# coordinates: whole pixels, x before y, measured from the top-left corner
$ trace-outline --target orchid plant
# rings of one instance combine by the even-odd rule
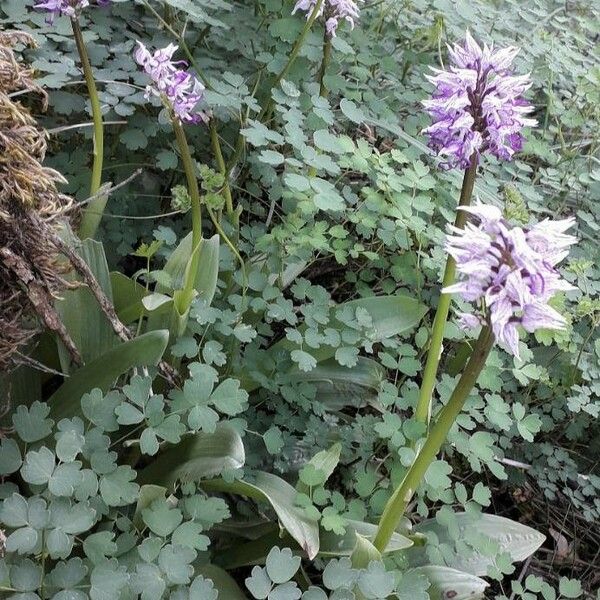
[[[328,600],[299,567],[301,559],[275,546],[282,539],[306,558],[341,556],[323,579],[338,585],[331,598],[393,598],[407,582],[386,572],[381,558],[389,551],[401,553],[426,541],[407,525],[411,504],[459,417],[495,345],[520,359],[527,333],[566,329],[567,319],[556,309],[556,296],[574,289],[558,270],[576,241],[573,218],[514,224],[499,205],[474,201],[477,175],[491,162],[511,161],[523,148],[526,128],[535,127],[534,108],[524,97],[531,85],[530,76],[516,73],[517,48],[480,45],[467,30],[464,41],[448,47],[449,65],[425,76],[435,89],[422,106],[432,122],[424,130],[437,169],[463,172],[460,196],[443,244],[446,261],[432,328],[421,344],[425,361],[413,415],[421,430],[405,447],[403,468],[376,502],[378,524],[349,518],[348,533],[329,509],[346,501],[318,487],[331,476],[340,458],[341,442],[317,454],[300,472],[295,488],[271,472],[241,473],[246,458],[241,430],[261,439],[274,456],[288,443],[277,423],[262,435],[243,414],[257,393],[257,404],[270,403],[268,392],[300,384],[298,407],[311,401],[312,388],[331,376],[323,363],[313,382],[309,377],[318,362],[305,348],[336,348],[322,362],[335,357],[349,379],[359,361],[359,348],[349,348],[367,330],[362,348],[390,339],[377,334],[369,309],[371,297],[351,301],[330,318],[331,298],[320,285],[311,289],[263,249],[278,235],[268,230],[278,197],[272,200],[266,223],[240,225],[242,193],[253,195],[237,183],[254,166],[244,162],[249,131],[271,140],[285,139],[274,130],[280,105],[289,104],[288,116],[301,112],[294,85],[286,80],[305,50],[319,55],[307,87],[324,123],[329,117],[327,76],[338,35],[360,25],[362,0],[297,0],[290,13],[305,16],[285,58],[277,60],[252,48],[264,63],[255,77],[247,111],[237,106],[231,121],[220,121],[210,102],[226,88],[202,72],[197,57],[204,46],[187,47],[185,27],[177,32],[170,14],[142,1],[173,42],[155,49],[137,40],[131,54],[146,81],[143,110],[155,117],[149,105],[162,106],[161,123],[172,126],[174,165],[183,165],[192,226],[160,271],[150,267],[163,242],[140,246],[134,256],[145,261],[146,288],[127,278],[125,300],[113,319],[137,324],[137,337],[84,366],[85,374],[75,371],[53,395],[53,408],[36,402],[31,415],[16,414],[15,427],[25,444],[23,461],[17,444],[0,445],[12,468],[37,490],[48,486],[48,495],[30,504],[15,491],[0,512],[0,520],[15,530],[6,538],[0,529],[0,550],[41,556],[41,585],[32,588],[43,600],[57,589],[62,562],[44,590],[45,560],[66,560],[79,537],[105,519],[114,519],[121,531],[117,540],[100,526],[82,542],[82,553],[104,577],[90,577],[93,600],[122,597],[225,600],[245,598],[224,569],[254,566],[245,584],[256,599]],[[92,108],[95,140],[90,202],[83,215],[79,237],[94,237],[108,197],[102,193],[103,124],[100,101],[80,25],[89,0],[43,0],[34,6],[48,13],[49,24],[61,16],[70,18]],[[453,298],[461,304],[455,320],[468,338],[468,361],[442,407],[435,412],[433,398]],[[278,178],[278,166],[291,164],[298,197],[312,186],[327,201],[330,190],[315,161],[311,166],[267,149],[256,181]],[[260,514],[247,541],[238,548],[236,515],[245,511],[210,492],[249,497],[270,504],[277,518],[272,524]],[[201,532],[221,523],[226,535],[218,593],[212,586],[210,572],[196,573],[212,540]],[[29,515],[47,502],[61,521],[47,554]],[[78,493],[76,507],[89,509],[76,525],[70,524],[65,499]],[[319,130],[312,136],[324,147],[355,143]],[[226,246],[241,269],[222,276],[222,245]],[[417,314],[404,331],[416,326],[426,311],[412,296],[401,304]],[[216,171],[199,162],[196,143],[206,140]],[[56,420],[56,450],[26,448],[49,437]],[[132,368],[136,373],[119,393],[107,388]],[[254,346],[258,360],[245,369],[242,343]],[[322,51],[306,45],[316,28],[322,33]],[[305,303],[314,300],[314,313],[294,306],[287,293]],[[279,334],[273,315],[281,317],[281,337],[265,350],[267,337]],[[85,460],[85,473],[69,492],[70,469],[78,474]],[[293,328],[301,315],[318,324],[312,329]],[[230,345],[204,338],[212,326]],[[131,574],[117,564],[121,555],[136,568]],[[383,426],[377,413],[369,416],[368,427]],[[153,381],[151,364],[158,364],[163,380]],[[137,342],[145,354],[140,360],[131,347]],[[428,579],[418,590],[434,595]],[[117,449],[130,461],[117,466]],[[27,430],[39,414],[37,432]],[[326,534],[319,538],[320,523],[326,523]],[[0,569],[0,590],[15,590],[5,586]],[[108,6],[111,0],[97,0],[97,6]],[[210,304],[220,294],[220,309]],[[295,132],[291,118],[283,126]],[[340,107],[352,114],[352,103]],[[291,409],[284,418],[298,418]],[[259,293],[247,299],[249,288]]]

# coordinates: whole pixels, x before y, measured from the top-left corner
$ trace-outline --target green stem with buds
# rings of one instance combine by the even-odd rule
[[[276,77],[268,88],[268,101],[258,120],[261,121],[268,120],[273,107],[272,90],[278,87],[282,80],[286,77],[298,56],[311,29],[313,24],[318,17],[325,0],[317,0],[317,1],[302,30],[292,50],[284,67]]]
[[[186,307],[190,305],[193,299],[194,291],[194,284],[199,264],[200,256],[196,250],[202,239],[202,224],[201,201],[198,183],[194,166],[186,136],[180,121],[173,115],[172,122],[176,138],[183,164],[191,201],[192,229],[192,262],[189,269],[187,279],[184,283],[184,290],[182,302]]]
[[[234,209],[232,196],[227,169],[223,155],[216,126],[212,118],[210,118],[209,125],[210,136],[212,149],[216,160],[219,171],[224,178],[223,191],[225,199],[225,207],[227,215],[234,226],[237,234],[237,230],[239,226],[237,215]]]
[[[418,453],[412,465],[406,474],[402,482],[392,495],[387,504],[381,517],[373,544],[380,552],[384,552],[409,503],[422,480],[427,470],[437,455],[451,428],[462,409],[484,366],[494,342],[494,336],[489,326],[482,327],[482,329],[469,361],[446,406],[439,412],[436,422],[432,427],[423,446]]]
[[[92,175],[90,187],[90,196],[96,195],[101,185],[104,148],[104,135],[103,122],[100,102],[92,69],[80,26],[77,18],[72,18],[71,21],[74,37],[86,83],[92,110],[93,124],[93,160]],[[81,239],[94,237],[102,217],[108,197],[103,195],[92,200],[84,210],[79,232]]]
[[[289,72],[299,53],[315,21],[319,15],[324,2],[324,0],[318,0],[306,22],[293,48],[285,65],[281,71],[267,87],[266,94],[268,98],[266,105],[259,115],[257,120],[260,122],[265,122],[269,120],[273,107],[274,102],[272,96],[272,90],[277,87]],[[228,174],[232,172],[243,153],[245,147],[243,134],[239,134],[235,146],[234,153],[228,162],[227,169]]]
[[[451,300],[451,295],[442,293],[439,300],[434,320],[428,353],[415,413],[415,420],[428,426],[430,418],[432,395],[436,380],[444,335],[444,331],[448,316]],[[469,168],[465,172],[458,206],[470,206],[476,175],[478,161],[476,155],[472,155]],[[443,277],[442,290],[455,282],[456,264],[452,257],[448,256]],[[464,228],[467,214],[464,210],[458,210],[456,215],[455,226],[460,229]]]
[[[320,88],[319,93],[320,97],[327,98],[328,92],[324,81],[331,58],[332,48],[332,38],[325,29],[323,44],[323,55],[319,71],[318,78]]]
[[[324,80],[331,57],[332,49],[332,42],[331,37],[325,29],[323,44],[323,54],[318,76],[319,88],[319,93],[320,97],[325,98],[327,97],[328,93]],[[314,177],[317,173],[317,169],[314,167],[310,167],[309,172],[309,177]]]

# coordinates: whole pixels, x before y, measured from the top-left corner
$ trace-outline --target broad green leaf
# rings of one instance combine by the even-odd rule
[[[406,571],[409,573],[420,574],[426,576],[432,586],[428,590],[432,600],[444,600],[451,598],[454,600],[476,600],[479,598],[483,598],[488,584],[485,580],[471,574],[447,567],[434,565],[427,565]]]
[[[52,408],[52,416],[58,421],[62,418],[68,418],[80,414],[81,410],[80,399],[85,394],[96,388],[106,392],[118,377],[134,367],[156,365],[161,359],[168,343],[168,332],[162,330],[147,333],[113,348],[101,356],[74,372],[50,398],[49,403]]]
[[[352,101],[348,99],[343,98],[340,103],[340,107],[343,113],[348,119],[357,124],[362,124],[366,119],[366,117],[362,110]]]
[[[512,561],[516,562],[524,560],[533,554],[541,545],[545,539],[544,535],[532,528],[506,518],[490,514],[483,514],[459,513],[454,515],[458,529],[457,533],[460,540],[468,540],[470,535],[481,535],[498,543],[500,551],[508,553]],[[447,566],[477,576],[487,575],[487,567],[493,564],[493,559],[474,551],[469,554],[444,554]],[[415,532],[424,534],[431,533],[435,534],[440,543],[454,544],[453,539],[449,536],[448,529],[433,519],[429,519],[415,526]],[[412,550],[407,556],[411,565],[416,566],[424,565],[427,561],[425,549],[420,547]]]
[[[321,541],[320,556],[350,556],[354,549],[356,541],[356,535],[359,535],[371,542],[374,540],[377,530],[377,525],[365,522],[352,520],[347,520],[346,531],[344,535],[337,535],[332,532],[323,532],[321,536]],[[385,553],[394,552],[412,547],[414,543],[410,539],[400,534],[395,532],[392,537],[386,548]]]
[[[319,553],[319,535],[318,522],[307,515],[303,508],[297,506],[296,501],[298,493],[292,486],[280,478],[269,473],[258,471],[252,483],[243,481],[228,482],[223,480],[216,480],[201,482],[202,487],[209,491],[218,491],[244,495],[258,501],[269,502],[277,515],[282,525],[306,553],[311,560]]]
[[[19,554],[24,554],[28,553],[34,549],[38,541],[38,532],[31,527],[27,526],[18,529],[11,533],[6,540],[6,551],[10,553],[15,552]]]
[[[395,586],[395,578],[393,573],[388,572],[382,562],[370,562],[364,570],[360,572],[358,580],[358,590],[365,595],[361,598],[359,595],[357,600],[366,600],[366,598],[386,598],[393,593]]]
[[[168,326],[174,338],[178,337],[183,331],[188,317],[190,306],[181,304],[182,293],[177,293],[183,290],[187,275],[192,263],[192,232],[182,239],[167,261],[163,270],[171,277],[171,290],[162,285],[157,285],[155,292],[161,294],[173,293],[174,302],[170,317],[166,317],[161,314],[153,314],[148,321],[148,330],[154,330]],[[217,288],[219,265],[220,237],[216,235],[207,240],[202,239],[195,251],[200,255],[197,271],[194,282],[194,287],[197,293],[197,297],[204,300],[207,305],[211,303]]]
[[[201,432],[185,438],[178,444],[170,447],[158,455],[156,459],[147,467],[140,472],[138,481],[143,484],[152,484],[169,488],[177,481],[198,481],[204,478],[213,477],[227,470],[242,468],[245,461],[244,447],[241,438],[235,429],[225,424],[219,424],[214,433],[207,433]]]
[[[364,357],[359,357],[356,365],[351,368],[341,366],[334,358],[321,362],[313,369],[306,373],[300,372],[297,368],[287,373],[285,379],[295,383],[308,382],[317,388],[315,399],[325,405],[326,410],[335,411],[349,407],[360,408],[369,405],[381,411],[377,398],[379,388],[385,377],[385,370],[374,360]]]
[[[32,450],[27,453],[21,469],[21,475],[26,482],[35,485],[44,485],[48,483],[54,471],[55,465],[55,456],[53,452],[46,447],[42,447],[38,451]]]
[[[426,313],[428,309],[416,299],[403,295],[395,296],[380,296],[360,299],[347,302],[338,306],[338,310],[343,309],[348,310],[365,309],[372,321],[370,341],[374,343],[405,333],[416,327]],[[322,346],[318,349],[311,351],[311,355],[320,363],[335,356],[336,349],[331,346]],[[272,346],[271,351],[274,354],[283,350],[293,351],[297,349],[297,345],[285,338]],[[330,327],[339,328],[345,327],[334,318]],[[304,327],[300,327],[300,332],[304,331]]]
[[[220,594],[220,590],[216,588],[213,581],[205,578],[201,574],[195,578],[190,587],[189,592],[189,600],[216,600],[220,597],[225,597]]]
[[[367,568],[371,561],[379,561],[383,558],[381,554],[369,539],[357,533],[355,533],[356,542],[350,558],[351,558],[352,566],[358,569]]]
[[[278,530],[273,529],[253,541],[230,548],[223,555],[218,557],[219,563],[228,569],[232,569],[262,563],[272,547],[276,545],[284,545],[290,547],[296,553],[302,556],[307,555],[295,543],[294,539],[287,534],[281,535]],[[321,530],[320,537],[319,556],[324,558],[343,557],[350,557],[356,545],[356,536],[360,535],[372,543],[377,531],[377,525],[360,521],[346,520],[346,532],[342,536],[329,531]],[[414,546],[412,540],[398,533],[394,533],[386,549],[385,553],[400,551]]]
[[[559,583],[559,590],[560,594],[566,598],[572,599],[577,598],[582,595],[583,591],[582,589],[581,582],[577,579],[570,579],[566,577],[561,577]]]
[[[115,536],[114,532],[108,531],[99,531],[101,532],[94,533],[86,537],[83,543],[83,549],[87,557],[95,564],[101,563],[105,558],[115,555],[118,549],[117,545],[113,540]]]
[[[166,537],[172,533],[181,523],[183,519],[183,513],[178,509],[173,507],[164,499],[158,498],[152,502],[150,506],[142,510],[142,517],[144,522],[150,529],[153,533],[161,537]]]
[[[133,481],[136,477],[136,473],[132,468],[127,465],[120,465],[112,472],[104,476],[100,479],[99,488],[102,498],[108,506],[123,506],[134,502],[138,496],[139,492],[139,485]]]
[[[242,591],[235,581],[224,569],[212,564],[205,564],[196,567],[195,572],[212,581],[215,589],[219,591],[219,599],[228,600],[247,600],[247,596]],[[201,598],[193,598],[193,600],[204,600]]]
[[[266,600],[269,595],[273,585],[265,569],[257,566],[252,569],[250,576],[246,578],[244,583],[253,596],[257,600]]]
[[[73,290],[66,290],[61,293],[61,299],[56,302],[56,308],[71,338],[81,354],[83,361],[87,364],[105,353],[118,343],[118,339],[106,317],[101,310],[97,301],[87,286],[81,286]],[[75,251],[79,254],[88,265],[108,299],[112,301],[112,291],[108,267],[103,245],[98,242],[88,238],[74,246]],[[70,355],[59,341],[59,355],[63,372],[68,373],[73,370]]]
[[[329,449],[317,453],[306,465],[313,467],[321,476],[321,481],[316,485],[320,485],[326,482],[328,478],[332,475],[339,462],[341,450],[341,443],[336,443]],[[300,493],[308,493],[309,489],[308,485],[302,481],[299,481],[296,487]]]
[[[147,295],[147,291],[142,285],[119,272],[110,272],[110,278],[113,294],[113,300],[118,317],[123,323],[127,324],[137,320],[144,314],[142,300]]]

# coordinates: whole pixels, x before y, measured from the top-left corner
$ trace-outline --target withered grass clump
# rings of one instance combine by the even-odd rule
[[[59,173],[42,165],[46,150],[46,135],[26,108],[17,100],[23,92],[32,92],[40,97],[44,108],[47,104],[47,94],[33,81],[32,71],[16,59],[13,48],[18,43],[34,46],[34,41],[29,35],[18,32],[0,32],[0,372],[28,360],[22,352],[41,324],[56,332],[77,362],[78,354],[54,308],[54,300],[66,285],[55,245],[52,240],[56,235],[60,215],[64,215],[72,201],[57,190],[57,183],[65,181]]]

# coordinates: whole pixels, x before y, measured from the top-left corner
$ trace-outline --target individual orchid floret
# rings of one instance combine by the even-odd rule
[[[326,28],[328,35],[335,37],[337,29],[341,21],[345,21],[349,23],[350,27],[353,29],[360,16],[360,12],[357,2],[363,0],[324,0],[317,16],[326,15]],[[293,15],[298,11],[302,11],[306,12],[308,18],[313,12],[317,4],[317,0],[298,0],[292,13]]]
[[[180,120],[185,123],[198,123],[202,121],[207,122],[208,118],[206,114],[196,109],[197,104],[202,100],[205,88],[199,80],[186,70],[188,64],[184,61],[173,61],[173,56],[179,47],[171,44],[164,48],[151,52],[138,40],[138,45],[134,53],[134,58],[152,80],[152,84],[147,86],[146,97],[153,95],[167,101],[169,106]]]
[[[497,340],[518,358],[519,355],[519,326],[529,333],[541,329],[564,329],[566,322],[563,316],[549,305],[551,298],[558,292],[573,289],[559,274],[555,266],[568,255],[570,246],[577,241],[575,237],[564,233],[576,223],[572,218],[554,221],[547,219],[529,228],[513,227],[504,219],[500,210],[494,206],[479,204],[474,207],[459,207],[476,217],[477,223],[467,223],[464,230],[451,226],[446,241],[446,250],[455,259],[459,282],[444,289],[443,293],[458,293],[465,301],[478,303],[480,314],[460,314],[459,324],[466,330],[488,322]]]
[[[502,160],[510,160],[514,154],[522,149],[523,141],[522,131],[524,127],[535,126],[537,122],[527,116],[534,109],[521,97],[531,85],[528,75],[514,76],[511,66],[520,49],[512,47],[497,50],[486,45],[480,47],[467,30],[465,44],[448,47],[451,64],[448,70],[433,69],[434,75],[426,77],[436,88],[431,99],[423,102],[434,123],[422,131],[429,136],[429,145],[442,159],[442,168],[468,168],[473,155],[478,156],[488,152]]]
[[[46,0],[42,1],[38,1],[34,6],[34,8],[46,11],[50,13],[48,17],[48,22],[52,23],[56,17],[65,15],[73,18],[77,17],[81,11],[89,6],[89,0]],[[111,0],[96,0],[96,3],[101,6],[109,5]]]

